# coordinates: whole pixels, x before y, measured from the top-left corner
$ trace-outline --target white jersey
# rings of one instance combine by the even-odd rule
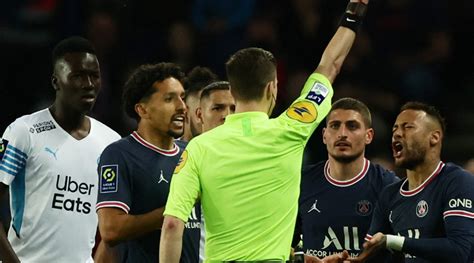
[[[90,117],[91,125],[90,133],[84,138],[80,140],[75,139],[58,125],[47,108],[35,113],[21,117],[12,123],[6,130],[2,139],[3,156],[0,161],[0,182],[10,186],[10,200],[12,219],[8,235],[8,239],[21,262],[92,262],[91,254],[95,241],[95,235],[97,227],[97,216],[94,209],[97,201],[97,185],[98,181],[97,170],[98,160],[102,151],[106,146],[120,138],[118,134],[100,122]]]

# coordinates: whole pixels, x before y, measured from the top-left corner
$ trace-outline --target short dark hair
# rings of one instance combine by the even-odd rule
[[[275,79],[276,73],[276,60],[272,53],[260,48],[252,47],[237,51],[226,63],[227,76],[231,86],[231,92],[236,100],[247,101],[260,100],[263,96],[265,87],[267,83]]]
[[[88,53],[96,55],[96,52],[94,47],[90,41],[82,37],[78,36],[72,36],[61,41],[55,46],[52,52],[52,62],[54,67],[58,60],[62,58],[65,54],[70,53]]]
[[[216,90],[230,90],[230,83],[226,81],[217,81],[219,82],[214,82],[208,85],[202,90],[200,98],[201,100],[210,96],[211,92],[215,91]]]
[[[422,111],[438,122],[442,130],[443,135],[445,134],[446,130],[446,122],[445,120],[438,110],[433,106],[422,102],[415,101],[411,101],[406,103],[400,108],[400,113],[406,110],[409,110]]]
[[[333,111],[338,109],[349,110],[353,110],[357,112],[362,116],[364,123],[367,128],[371,128],[372,126],[372,120],[370,111],[366,105],[362,102],[356,99],[347,97],[346,98],[342,98],[338,100],[332,104],[331,109],[327,116],[329,116]],[[326,118],[326,125],[327,123],[329,118]]]
[[[183,81],[183,86],[185,90],[185,99],[190,95],[197,95],[203,88],[212,83],[218,80],[218,76],[210,69],[206,67],[196,66],[186,76]]]
[[[171,63],[162,62],[157,64],[148,64],[142,65],[135,69],[131,74],[124,86],[123,96],[123,103],[124,109],[128,116],[132,117],[138,121],[140,118],[135,109],[135,105],[141,101],[149,98],[155,91],[153,84],[158,81],[159,82],[171,77],[172,77],[180,81],[184,78],[184,73],[178,65]]]

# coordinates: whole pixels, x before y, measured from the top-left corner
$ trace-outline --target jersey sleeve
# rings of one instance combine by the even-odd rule
[[[9,186],[15,178],[24,173],[26,165],[30,152],[30,134],[29,129],[25,123],[21,120],[17,120],[9,125],[5,131],[1,139],[0,150],[0,182],[1,182]]]
[[[123,155],[119,148],[116,144],[112,144],[104,150],[100,157],[98,169],[98,196],[96,210],[107,207],[119,208],[128,213],[129,213],[132,200],[131,191],[131,183],[129,171],[129,168]]]
[[[199,173],[197,164],[202,161],[203,156],[198,145],[194,143],[196,141],[191,141],[190,143],[182,154],[172,177],[171,182],[170,190],[164,213],[164,215],[174,216],[185,222],[187,222],[192,209],[200,195],[200,186]]]
[[[396,176],[396,174],[392,171],[388,170],[384,170],[382,174],[382,188],[389,185],[393,183],[399,182],[400,180],[400,178]]]
[[[364,240],[369,241],[373,235],[379,232],[386,234],[394,234],[390,224],[391,216],[390,212],[388,210],[389,196],[387,193],[387,188],[381,192],[379,199],[374,210],[371,223],[368,231]]]
[[[443,201],[444,208],[443,217],[446,234],[446,238],[406,239],[403,250],[405,252],[438,262],[468,262],[471,257],[471,248],[474,247],[474,213],[472,200],[474,200],[474,177],[458,169],[461,176],[453,177],[448,183]]]
[[[331,102],[333,94],[332,86],[330,82],[324,75],[317,73],[313,73],[306,82],[300,95],[285,112],[280,115],[277,119],[280,124],[286,126],[291,131],[297,134],[300,139],[306,143],[312,133],[326,116],[331,108]]]

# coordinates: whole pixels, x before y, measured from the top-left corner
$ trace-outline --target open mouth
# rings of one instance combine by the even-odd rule
[[[184,124],[185,116],[183,115],[177,115],[172,118],[172,122],[174,125],[181,126]]]
[[[92,94],[88,94],[84,95],[80,98],[85,101],[92,102],[95,100],[96,96]]]
[[[400,157],[402,153],[403,147],[402,143],[398,141],[396,141],[392,143],[392,146],[393,156],[396,158]]]

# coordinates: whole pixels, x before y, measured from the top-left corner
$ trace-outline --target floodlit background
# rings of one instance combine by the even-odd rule
[[[196,65],[209,67],[225,80],[224,63],[232,53],[241,48],[255,46],[270,50],[278,58],[279,98],[275,115],[281,113],[298,94],[306,78],[316,67],[324,48],[335,31],[339,18],[348,2],[340,0],[166,0],[129,0],[16,0],[2,2],[0,10],[0,96],[2,107],[0,115],[0,130],[4,130],[15,118],[49,106],[55,95],[50,84],[51,68],[50,52],[58,41],[71,35],[81,35],[92,41],[97,50],[102,72],[102,90],[92,115],[124,135],[129,134],[135,124],[122,113],[120,98],[123,84],[130,70],[139,64],[166,61],[177,62],[186,72]],[[347,95],[366,102],[372,111],[376,136],[367,153],[368,157],[389,167],[392,163],[390,145],[391,128],[400,105],[409,100],[419,100],[436,105],[447,119],[448,132],[443,151],[443,160],[464,165],[474,154],[474,2],[466,0],[449,1],[443,0],[373,0],[370,5],[364,26],[334,85],[336,99]],[[314,162],[326,158],[325,148],[321,141],[321,128],[318,128],[308,144],[305,162]]]

